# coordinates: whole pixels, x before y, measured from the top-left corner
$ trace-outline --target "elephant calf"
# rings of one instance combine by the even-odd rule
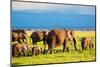
[[[32,48],[32,55],[39,55],[43,53],[43,51],[42,47],[40,47],[36,45]]]
[[[21,44],[13,44],[12,49],[12,55],[13,57],[20,56],[21,56],[22,52],[24,56],[26,56],[28,49],[29,49],[27,45],[23,44],[25,45]]]
[[[87,49],[88,46],[90,49],[94,47],[93,43],[92,38],[88,37],[83,37],[81,41],[81,45],[82,49],[83,50]]]

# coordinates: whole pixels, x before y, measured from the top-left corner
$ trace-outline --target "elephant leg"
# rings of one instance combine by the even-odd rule
[[[43,49],[41,48],[40,47],[41,51],[40,51],[42,55],[43,53]]]
[[[18,52],[18,57],[21,56],[21,52]]]
[[[85,51],[87,48],[88,47],[85,47]]]
[[[63,52],[65,52],[66,45],[64,43],[63,48]]]
[[[94,48],[94,45],[92,43],[92,48]]]
[[[38,55],[41,55],[41,50],[38,49]]]
[[[66,38],[64,42],[63,51],[66,49],[69,53],[69,49],[67,43],[68,43],[68,39]]]
[[[55,39],[52,39],[52,40],[49,46],[49,53],[52,54],[53,52],[53,48],[54,48],[56,43],[54,42],[56,42]]]
[[[41,55],[41,51],[39,49],[39,55]]]
[[[46,41],[44,39],[43,41],[43,45],[46,45]]]
[[[47,52],[48,55],[48,53],[52,54],[53,53],[53,49],[50,47]]]
[[[46,45],[44,45],[44,49],[43,52],[45,55],[46,51]]]
[[[51,55],[53,52],[53,48],[51,48],[50,53]]]
[[[15,57],[16,57],[17,51],[16,47],[12,47],[13,51],[12,49],[12,56]]]
[[[66,47],[67,43],[66,39],[63,44],[63,52],[65,52]],[[67,49],[68,49],[68,48],[67,47]]]
[[[23,43],[26,44],[27,44],[27,39],[22,39]]]
[[[32,38],[32,43],[34,46],[35,43],[33,39]]]
[[[39,51],[37,49],[35,54],[36,56],[39,55]]]
[[[84,50],[88,49],[87,48],[87,44],[86,43],[82,46],[84,46]]]
[[[93,42],[89,43],[91,44],[91,48],[94,48],[94,46]]]
[[[21,56],[21,50],[20,52],[21,49],[20,48],[16,48],[16,54],[18,57]]]
[[[53,53],[53,49],[55,46],[55,41],[54,41],[51,46],[50,53],[51,55]]]
[[[33,50],[33,56],[35,56],[35,50]]]
[[[83,44],[82,46],[82,50],[86,50],[87,48],[86,44]]]
[[[89,44],[89,48],[92,49],[94,47],[93,44]]]
[[[34,44],[37,45],[37,43]]]
[[[25,43],[23,38],[22,41],[24,43]]]
[[[14,55],[15,53],[14,47],[12,47],[12,57],[16,56]]]
[[[46,42],[44,40],[43,44],[44,42],[44,48],[43,52],[45,55],[46,51]]]
[[[21,45],[22,44],[24,43],[23,40],[23,39],[19,39],[18,41]]]
[[[47,54],[52,54],[53,52],[52,48],[50,48],[47,50]]]
[[[90,45],[89,43],[89,49],[93,48],[92,47],[91,43]]]
[[[75,36],[73,39],[75,50],[77,50],[76,45],[76,41]]]
[[[50,53],[50,47],[47,51],[47,54]]]
[[[82,50],[84,50],[84,44],[81,44]]]
[[[20,39],[18,38],[17,42],[18,40],[18,43],[20,43]]]
[[[24,51],[23,49],[23,54],[26,58],[27,54],[25,50]]]
[[[32,55],[35,55],[35,48],[33,46],[32,51]]]
[[[67,46],[66,48],[69,53],[69,48]]]

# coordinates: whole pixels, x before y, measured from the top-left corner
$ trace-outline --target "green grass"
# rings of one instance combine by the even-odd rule
[[[89,49],[82,51],[81,48],[81,38],[84,37],[92,37],[94,45],[95,45],[95,33],[93,32],[85,32],[87,31],[83,32],[78,31],[77,33],[76,31],[77,43],[77,49],[79,50],[75,51],[74,48],[74,46],[72,42],[70,42],[68,43],[69,51],[70,52],[64,52],[63,54],[62,49],[64,47],[61,46],[53,49],[55,50],[53,54],[43,54],[45,55],[41,54],[43,55],[34,56],[24,57],[20,57],[12,58],[12,64],[15,65],[22,65],[37,64],[43,64],[58,63],[73,62],[88,61],[95,61],[96,59],[95,48],[90,50],[91,49]],[[42,42],[38,42],[38,43],[39,46],[44,46],[42,44],[44,43]],[[27,40],[30,45],[30,42],[29,37]]]
[[[92,50],[79,51],[67,52],[63,53],[49,54],[35,56],[27,57],[25,57],[13,58],[13,64],[20,63],[19,65],[23,65],[32,64],[43,64],[54,63],[67,62],[74,62],[87,61],[94,61],[95,59],[95,50],[94,49]]]

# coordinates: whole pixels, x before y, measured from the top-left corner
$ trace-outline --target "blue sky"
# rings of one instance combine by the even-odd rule
[[[93,6],[86,6],[70,5],[66,5],[54,4],[38,3],[21,2],[13,2],[12,5],[12,26],[15,28],[45,28],[43,29],[47,28],[45,29],[52,28],[95,28],[95,7]]]

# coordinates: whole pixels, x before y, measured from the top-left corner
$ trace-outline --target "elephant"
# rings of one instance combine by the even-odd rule
[[[31,48],[27,47],[29,46],[25,44],[21,44],[15,43],[17,44],[13,44],[12,47],[12,56],[14,57],[21,56],[22,52],[24,56],[27,56],[27,51]]]
[[[44,52],[43,50],[44,54],[46,51],[45,47],[46,48],[47,41],[46,43],[48,32],[49,31],[36,31],[32,33],[30,37],[32,39],[32,43],[33,45],[37,45],[37,42],[43,41],[44,48]]]
[[[19,41],[17,42],[22,44],[23,43],[27,43],[27,35],[25,31],[26,30],[21,30],[17,29],[19,30],[12,30],[12,42]]]
[[[71,30],[61,29],[55,29],[51,30],[48,34],[47,39],[48,49],[47,53],[51,53],[52,55],[53,49],[53,48],[58,46],[63,45],[63,52],[65,52],[65,48],[66,48],[68,52],[69,50],[67,45],[68,41],[73,41],[74,43],[75,50],[77,50],[76,47],[76,41],[75,32]]]
[[[46,40],[47,32],[45,31],[36,31],[32,33],[30,37],[32,40],[32,44],[35,45],[33,44],[37,45],[37,42],[43,41],[44,44],[46,44]]]
[[[32,55],[35,55],[33,56],[38,55],[39,55],[43,53],[43,51],[42,47],[40,47],[36,45],[32,48]]]
[[[83,37],[81,41],[81,44],[82,50],[86,50],[88,46],[90,49],[94,47],[93,42],[91,37]]]

